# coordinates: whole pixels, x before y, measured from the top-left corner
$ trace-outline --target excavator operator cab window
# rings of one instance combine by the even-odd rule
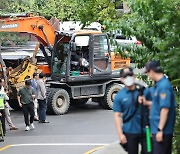
[[[59,43],[56,51],[54,56],[53,65],[53,72],[54,74],[65,75],[66,69],[67,59],[67,55],[69,48],[69,44],[67,43]]]
[[[82,47],[80,46],[76,46],[76,50],[74,51],[72,51],[71,56],[71,71],[79,71],[80,69],[80,60],[82,57]]]
[[[73,51],[71,54],[71,71],[80,71],[81,74],[88,74],[89,70],[88,68],[89,66],[89,47],[87,46],[76,46],[76,51]]]
[[[76,36],[75,39],[76,50],[71,52],[71,59],[70,64],[71,62],[71,68],[70,75],[73,75],[75,73],[81,74],[82,75],[89,74],[89,36],[83,35],[81,36]]]

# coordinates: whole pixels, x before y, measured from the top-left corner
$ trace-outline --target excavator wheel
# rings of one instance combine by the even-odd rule
[[[47,88],[46,96],[47,100],[53,90],[55,89],[53,88]]]
[[[49,114],[52,114],[52,111],[50,111],[51,105],[51,104],[47,102],[52,101],[48,99],[51,99],[51,93],[55,90],[57,89],[53,88],[47,88],[46,96],[47,104],[47,111],[45,111]]]
[[[49,113],[57,115],[61,115],[65,114],[68,110],[70,105],[70,99],[69,95],[67,91],[63,89],[60,89],[52,88],[47,99],[47,106]]]
[[[98,98],[98,102],[100,105],[101,106],[106,109],[113,109],[113,102],[114,98],[116,95],[118,91],[122,89],[122,86],[119,84],[113,84],[109,86],[108,86],[105,93],[104,97]]]

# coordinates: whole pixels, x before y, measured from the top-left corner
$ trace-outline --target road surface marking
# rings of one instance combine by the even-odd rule
[[[106,146],[101,146],[96,148],[95,148],[88,151],[83,154],[90,154]]]
[[[5,146],[1,148],[0,147],[0,152],[9,148],[10,147],[12,146],[10,145],[6,145],[8,146]]]
[[[28,146],[101,146],[96,148],[95,149],[97,150],[99,150],[97,149],[101,147],[101,148],[109,144],[103,143],[35,143],[31,144],[14,144],[5,146],[1,148],[0,147],[0,152],[7,149],[11,147],[15,147]],[[87,154],[91,154],[89,153],[84,153]],[[94,149],[92,150],[96,151]]]
[[[9,145],[13,147],[24,146],[47,146],[45,145],[49,146],[47,145],[52,146],[100,146],[109,145],[105,143],[33,143],[31,144],[17,144]]]

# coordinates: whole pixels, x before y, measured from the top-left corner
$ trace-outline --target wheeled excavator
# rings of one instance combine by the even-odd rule
[[[47,81],[47,108],[50,113],[60,115],[64,114],[68,111],[70,104],[77,105],[81,105],[86,103],[89,98],[92,98],[92,100],[98,102],[103,108],[108,109],[112,109],[114,97],[118,91],[122,88],[122,84],[119,79],[119,69],[125,65],[129,65],[130,61],[129,59],[125,60],[118,56],[112,55],[110,48],[109,39],[107,35],[99,31],[82,30],[78,31],[66,31],[60,32],[55,30],[49,21],[43,17],[39,16],[35,16],[31,14],[27,13],[14,16],[8,15],[0,16],[0,32],[21,32],[30,33],[36,36],[40,44],[39,47],[43,53],[47,63],[50,70],[51,76]],[[119,64],[117,67],[115,63]],[[77,57],[79,58],[72,58]]]

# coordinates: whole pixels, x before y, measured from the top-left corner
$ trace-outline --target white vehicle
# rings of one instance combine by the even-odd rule
[[[82,28],[82,25],[80,21],[63,21],[65,22],[60,22],[60,31],[69,31],[73,30],[77,31],[82,29]],[[89,25],[90,26],[85,26],[83,29],[90,30],[96,30],[101,31],[102,26],[101,24],[97,22],[94,22]]]
[[[79,21],[63,21],[65,22],[60,22],[60,31],[67,31],[76,30],[76,31],[80,30],[82,25],[81,24]]]
[[[101,31],[102,29],[102,25],[101,24],[97,22],[94,22],[92,23],[88,26],[84,27],[84,29],[91,30],[96,30]]]
[[[142,43],[141,42],[137,40],[135,36],[132,36],[128,37],[122,34],[115,34],[114,36],[114,40],[120,45],[126,46],[127,45],[135,45],[133,44],[137,45],[141,45]]]

